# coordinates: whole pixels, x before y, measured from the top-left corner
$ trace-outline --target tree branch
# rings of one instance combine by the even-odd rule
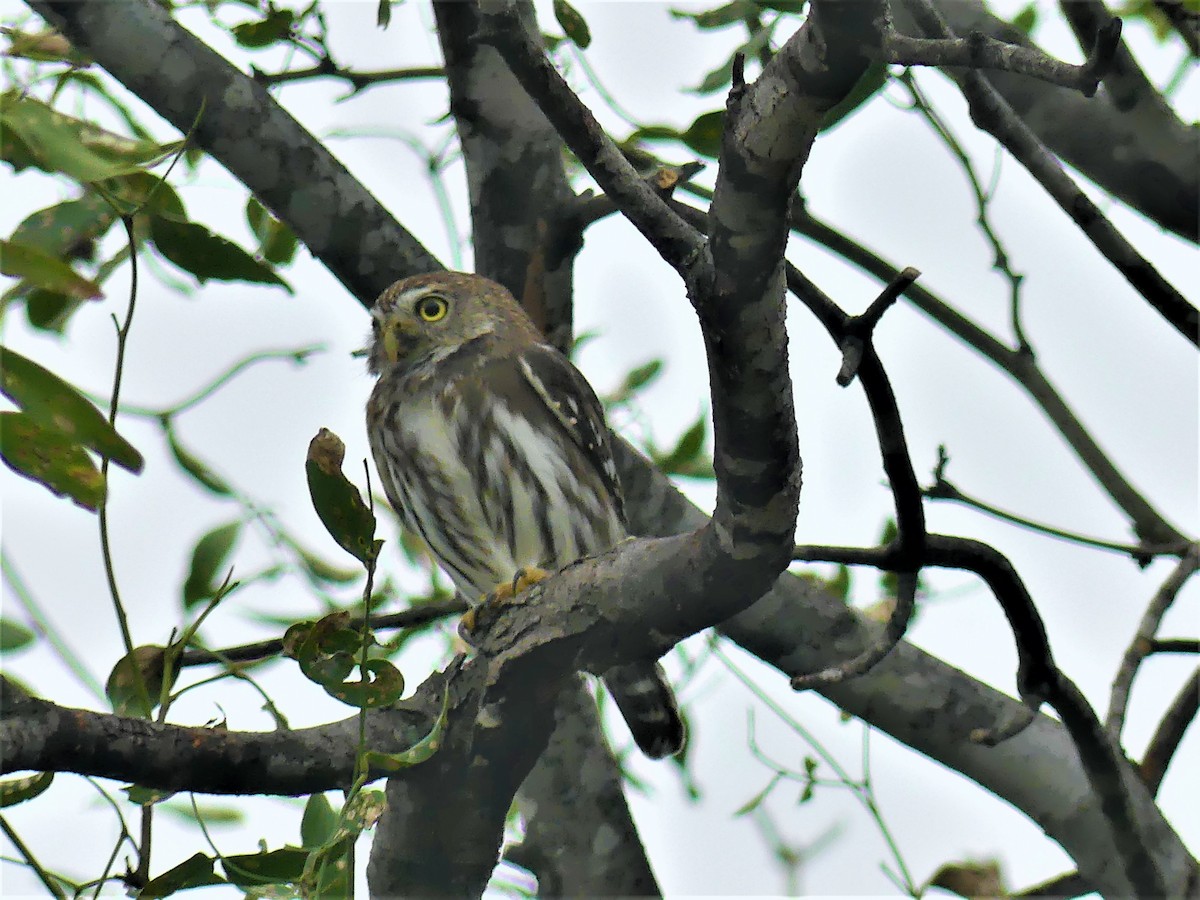
[[[1121,24],[1119,19],[1111,19],[1109,24],[1093,32],[1096,40],[1086,62],[1078,66],[1062,62],[1036,49],[1008,43],[974,31],[965,38],[947,38],[931,39],[915,38],[896,32],[889,32],[884,40],[885,59],[891,64],[999,70],[1031,76],[1051,84],[1076,90],[1086,97],[1094,96],[1101,78],[1111,65],[1119,42]]]
[[[1034,133],[1055,153],[1103,188],[1159,224],[1194,243],[1200,239],[1200,167],[1196,167],[1197,141],[1195,130],[1167,108],[1147,103],[1127,112],[1120,111],[1105,90],[1092,99],[1018,74],[994,71],[986,77]],[[957,35],[978,31],[1009,43],[1036,48],[1027,35],[992,14],[983,0],[934,0],[938,10]],[[897,28],[914,35],[922,34],[903,3],[894,3],[892,9]],[[951,70],[946,73],[961,84],[966,74],[961,70]]]
[[[388,214],[360,183],[259,85],[176,23],[164,6],[151,2],[110,3],[105,0],[28,0],[32,8],[182,132],[188,132],[200,113],[192,138],[252,191],[367,306],[403,271],[418,273],[442,268],[423,246]]]
[[[1162,619],[1183,586],[1200,565],[1200,544],[1193,544],[1155,594],[1142,617],[1132,640],[1124,655],[1112,685],[1106,727],[1113,741],[1119,743],[1133,680],[1141,663],[1152,650],[1152,642],[1156,635]]]
[[[1089,239],[1097,249],[1172,327],[1193,344],[1200,345],[1200,314],[1107,220],[1099,209],[1078,187],[987,80],[976,71],[968,71],[963,78],[963,89],[974,122],[993,136],[1022,164]],[[953,33],[929,0],[905,0],[906,5],[926,33],[938,38],[953,37]]]
[[[571,294],[574,254],[555,253],[552,244],[560,211],[573,196],[563,168],[562,142],[546,118],[520,86],[496,50],[481,39],[479,4],[453,0],[433,4],[439,40],[445,57],[451,107],[462,147],[471,201],[472,233],[476,271],[506,286],[517,297],[551,344],[566,352],[573,334]],[[527,42],[541,46],[531,4],[521,2],[516,17]]]

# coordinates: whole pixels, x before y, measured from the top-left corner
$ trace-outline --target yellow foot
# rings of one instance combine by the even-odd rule
[[[523,567],[516,572],[511,581],[502,583],[482,598],[479,604],[466,612],[460,621],[458,634],[469,643],[471,636],[490,626],[505,607],[520,604],[519,596],[529,588],[549,577],[552,573],[537,567]]]

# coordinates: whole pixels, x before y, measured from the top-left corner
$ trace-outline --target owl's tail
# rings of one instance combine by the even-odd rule
[[[662,666],[656,663],[635,663],[606,671],[603,679],[640,749],[649,757],[659,759],[676,754],[682,749],[686,738],[686,730],[672,689],[667,680]]]

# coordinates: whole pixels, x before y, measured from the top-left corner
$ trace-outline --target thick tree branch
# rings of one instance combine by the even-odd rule
[[[521,87],[494,48],[480,40],[480,10],[476,3],[453,0],[433,3],[434,14],[446,64],[451,105],[463,151],[471,202],[472,236],[476,271],[506,286],[519,300],[552,344],[565,352],[572,339],[571,283],[574,254],[555,253],[551,236],[558,231],[557,217],[573,195],[563,168],[562,142],[546,118]],[[540,42],[531,4],[521,3],[517,18],[527,41]]]
[[[890,64],[997,70],[1032,76],[1048,83],[1076,90],[1086,97],[1094,96],[1100,79],[1112,64],[1120,36],[1120,19],[1110,19],[1115,24],[1093,32],[1097,39],[1087,61],[1078,66],[1057,60],[1038,50],[997,40],[979,32],[972,32],[965,38],[923,39],[910,37],[897,32],[887,34],[884,45],[886,59]]]
[[[8,682],[3,682],[4,694],[0,720],[0,767],[5,773],[24,770],[72,772],[130,782],[163,790],[182,790],[219,794],[268,794],[301,795],[350,785],[353,779],[358,725],[356,717],[316,728],[261,733],[165,724],[60,706],[25,694]],[[391,710],[368,714],[368,747],[383,752],[401,752],[429,732],[441,701],[440,686],[445,679],[434,675],[413,697]]]
[[[1043,717],[1014,740],[988,751],[961,739],[974,727],[1006,718],[1014,705],[997,694],[902,643],[870,674],[825,690],[839,705],[965,774],[1023,809],[1064,846],[1105,894],[1128,894],[1128,886],[1118,870],[1110,836],[1062,727]],[[817,593],[805,582],[785,578],[757,605],[723,626],[723,631],[791,676],[832,664],[866,646],[871,632],[836,599]],[[636,526],[644,533],[664,533],[682,527],[694,530],[705,518],[672,490],[666,479],[643,460],[623,459],[622,474]],[[1158,860],[1175,894],[1182,893],[1193,864],[1177,838],[1145,796],[1135,796],[1140,818],[1153,824]],[[378,288],[364,288],[371,278],[345,271],[339,276],[364,303],[370,302]],[[405,270],[405,258],[393,258],[390,278],[419,270]],[[272,176],[265,185],[250,184],[258,193],[275,183]],[[374,207],[364,207],[359,214],[377,215]],[[152,40],[138,52],[154,51]],[[267,173],[251,172],[250,177],[264,179]],[[211,148],[220,159],[222,146]]]

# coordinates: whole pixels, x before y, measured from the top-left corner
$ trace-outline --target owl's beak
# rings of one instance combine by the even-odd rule
[[[403,321],[387,324],[382,333],[383,348],[386,356],[392,364],[398,363],[400,359],[412,345],[414,340],[419,335],[419,329],[409,323]]]

